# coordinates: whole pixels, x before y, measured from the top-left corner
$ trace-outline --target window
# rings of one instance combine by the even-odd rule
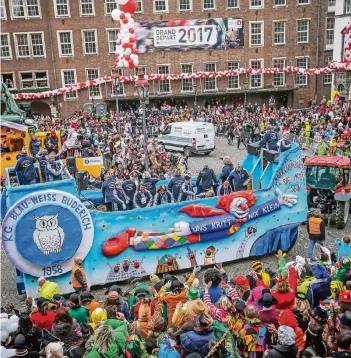
[[[186,79],[182,79],[182,92],[192,92],[194,89],[194,83],[192,78],[184,78]],[[193,64],[181,64],[181,72],[184,73],[189,74],[193,73]]]
[[[250,1],[249,5],[250,3],[250,8],[263,8],[263,1],[265,0],[248,0]]]
[[[2,60],[7,59],[11,59],[12,57],[10,42],[9,34],[7,33],[2,33],[0,39],[0,57]]]
[[[15,18],[22,18],[41,17],[39,0],[13,0],[11,1],[12,7],[12,17]]]
[[[75,69],[73,70],[61,70],[62,80],[63,87],[69,87],[70,85],[74,85],[77,83],[76,78],[76,71]],[[71,92],[67,92],[64,96],[64,98],[65,100],[70,99],[76,99],[77,97],[77,91],[73,91]]]
[[[327,85],[332,83],[332,74],[331,72],[329,73],[324,74],[324,84]],[[325,67],[327,67],[328,63],[329,65],[329,62],[333,60],[333,56],[326,56],[325,59]]]
[[[203,8],[204,10],[208,10],[215,9],[215,0],[202,0],[203,4]]]
[[[231,9],[238,8],[240,7],[239,2],[239,0],[227,0],[227,8]]]
[[[48,82],[48,75],[47,71],[36,71],[34,72],[19,72],[20,81],[21,85],[21,89],[32,88],[47,88],[49,87]]]
[[[179,11],[188,11],[192,10],[192,0],[179,0]]]
[[[285,72],[281,72],[277,73],[274,73],[273,76],[273,86],[276,87],[284,86],[285,84]],[[276,58],[278,59],[273,59],[273,68],[277,68],[282,69],[285,67],[285,59],[283,58]]]
[[[0,19],[6,19],[7,17],[6,12],[5,3],[4,1],[6,0],[0,0]]]
[[[109,53],[115,53],[117,44],[116,45],[118,34],[119,29],[111,29],[107,30],[108,35],[108,39]]]
[[[263,29],[264,25],[263,21],[259,21],[261,22],[250,22],[250,47],[264,46],[263,45],[264,38]]]
[[[307,19],[302,19],[297,21],[297,43],[308,43],[309,41],[309,20]]]
[[[4,82],[7,86],[10,91],[16,89],[16,87],[14,79],[14,73],[1,73],[1,78],[2,82]]]
[[[144,75],[148,74],[147,73],[147,66],[145,65],[138,65],[135,69],[135,75],[138,75],[139,71],[140,72]]]
[[[217,82],[216,78],[212,78],[214,77],[210,78],[205,78],[204,81],[204,90],[206,91],[217,90]],[[216,63],[205,63],[204,70],[206,72],[215,72],[216,70]]]
[[[94,0],[80,0],[80,15],[83,16],[88,16],[95,15]]]
[[[285,40],[286,34],[285,36],[286,28],[286,22],[284,21],[280,21],[282,22],[275,22],[273,23],[274,29],[274,45],[285,45]]]
[[[59,53],[60,57],[69,56],[73,56],[74,54],[72,39],[72,31],[58,31],[58,35],[57,33],[58,39]]]
[[[351,13],[351,0],[345,0],[345,12],[346,14]]]
[[[136,0],[137,8],[136,13],[142,13],[143,11],[143,5],[142,0]]]
[[[326,45],[333,45],[334,43],[334,31],[335,19],[333,18],[327,18],[326,31]]]
[[[286,6],[286,0],[273,0],[273,6]]]
[[[336,4],[336,0],[328,0],[328,7],[334,7]]]
[[[239,75],[232,75],[228,77],[227,89],[239,89]],[[228,71],[233,71],[238,69],[239,67],[239,61],[231,61],[229,62],[228,63]]]
[[[45,57],[44,38],[43,33],[15,33],[14,35],[16,47],[17,58]]]
[[[250,76],[251,82],[250,80],[251,86],[249,87],[254,88],[259,88],[263,87],[263,75],[261,74],[251,74]],[[250,60],[250,67],[255,70],[262,69],[263,67],[263,60]]]
[[[297,0],[299,6],[300,5],[306,5],[310,4],[310,0]]]
[[[118,96],[120,96],[124,94],[124,83],[120,82],[119,81],[117,92],[118,92]],[[112,83],[112,96],[116,96],[115,86]],[[117,68],[119,76],[123,76],[123,72],[122,68]]]
[[[101,97],[101,94],[100,85],[96,85],[94,86],[90,86],[89,89],[89,96],[90,98],[97,97]],[[88,82],[90,80],[94,80],[99,79],[99,69],[87,69],[86,72]]]
[[[154,0],[154,12],[168,12],[168,0]]]
[[[55,17],[70,17],[70,11],[69,4],[69,0],[55,0]]]
[[[97,42],[96,30],[82,30],[83,38],[83,45],[84,53],[85,55],[92,54],[96,54],[98,53],[97,48]]]
[[[305,74],[296,74],[296,85],[299,86],[307,86],[307,75]],[[296,58],[296,65],[298,68],[302,68],[306,69],[308,66],[308,58],[304,57],[300,57],[302,58]]]
[[[113,10],[118,8],[118,6],[115,0],[104,0],[105,2],[105,15],[109,15],[111,14]]]
[[[170,93],[171,91],[170,83],[170,79],[165,79],[163,80],[159,80],[159,93]],[[161,66],[157,66],[157,68],[158,74],[162,74],[167,75],[170,73],[170,69],[169,65],[159,65]]]

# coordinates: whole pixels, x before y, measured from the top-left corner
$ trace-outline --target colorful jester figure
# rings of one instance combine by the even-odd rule
[[[183,245],[222,239],[236,233],[244,223],[257,219],[281,209],[282,206],[292,207],[297,203],[297,199],[296,195],[290,194],[284,194],[278,189],[276,189],[276,198],[271,199],[266,202],[256,206],[257,196],[251,191],[241,191],[220,197],[216,205],[217,209],[198,204],[192,204],[182,208],[179,211],[187,214],[192,217],[201,217],[205,219],[188,222],[183,221],[175,223],[173,228],[166,230],[147,231],[132,229],[128,229],[114,237],[107,240],[102,247],[102,251],[105,256],[114,256],[119,254],[131,246],[136,250],[166,249]]]

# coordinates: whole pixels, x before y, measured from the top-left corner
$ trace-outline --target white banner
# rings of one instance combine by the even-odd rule
[[[215,25],[196,25],[192,26],[188,26],[166,27],[154,27],[154,47],[162,47],[181,46],[179,47],[190,46],[194,47],[199,46],[213,46],[216,44],[218,36],[218,32]]]
[[[86,158],[83,158],[83,165],[85,166],[102,165],[103,165],[103,161],[102,157],[90,157]]]

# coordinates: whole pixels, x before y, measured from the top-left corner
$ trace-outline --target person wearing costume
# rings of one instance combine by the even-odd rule
[[[146,189],[144,184],[140,184],[139,187],[134,196],[133,202],[134,208],[143,208],[152,206],[153,202],[153,199],[151,193],[148,191]]]
[[[17,174],[18,179],[20,184],[22,185],[26,185],[35,184],[36,182],[36,178],[37,176],[34,164],[36,161],[36,159],[28,155],[25,148],[23,148],[22,152],[19,156],[15,167],[14,170]]]

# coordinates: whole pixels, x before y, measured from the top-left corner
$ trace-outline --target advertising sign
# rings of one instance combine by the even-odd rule
[[[146,53],[158,50],[162,51],[173,50],[208,49],[235,49],[244,47],[244,27],[242,18],[211,18],[213,19],[198,20],[163,21],[150,23],[143,22],[136,25],[137,48],[139,53]]]
[[[102,157],[88,157],[83,159],[84,166],[103,165],[103,161]]]

